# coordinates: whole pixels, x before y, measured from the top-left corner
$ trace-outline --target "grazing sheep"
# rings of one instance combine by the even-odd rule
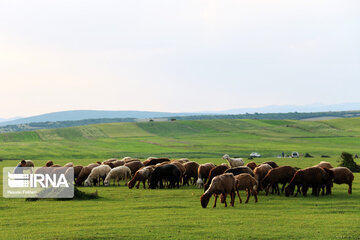
[[[242,166],[244,165],[244,162],[242,158],[232,158],[227,154],[226,153],[223,157],[223,159],[228,161],[231,167],[232,168]]]
[[[182,159],[173,160],[170,162],[181,162],[179,163],[183,164],[187,162],[189,162],[189,159],[185,158],[180,158]]]
[[[26,164],[25,167],[34,167],[34,162],[31,160],[25,160]]]
[[[137,159],[130,157],[125,157],[120,160],[124,161],[126,163],[134,160],[138,160]]]
[[[271,166],[272,168],[276,168],[279,167],[275,162],[271,161],[266,161],[268,162],[264,162],[263,164],[267,164]]]
[[[229,166],[225,165],[220,165],[215,167],[210,170],[207,182],[204,186],[204,191],[206,191],[210,185],[212,180],[214,177],[222,174],[227,170],[229,169]]]
[[[113,162],[117,161],[119,159],[115,158],[110,158],[112,159],[108,159],[102,162],[102,164]]]
[[[269,171],[260,183],[262,186],[266,191],[266,195],[268,195],[270,187],[274,187],[272,188],[279,193],[277,194],[280,195],[280,191],[278,185],[278,183],[283,184],[281,192],[283,192],[286,184],[290,182],[296,172],[296,169],[290,166],[283,166],[275,168],[269,170]]]
[[[348,189],[348,194],[352,194],[352,183],[354,179],[354,176],[352,172],[348,168],[344,167],[336,167],[329,170],[333,172],[334,179],[334,183],[339,184],[348,184],[349,188]]]
[[[245,202],[246,203],[248,203],[251,193],[253,195],[255,199],[255,204],[258,200],[257,195],[257,190],[256,192],[257,186],[257,182],[254,177],[247,173],[241,173],[243,174],[236,175],[235,178],[236,182],[236,186],[237,190],[245,190],[247,193],[247,198]],[[241,204],[242,202],[239,192],[238,192],[238,196],[240,201]]]
[[[140,169],[136,172],[134,176],[128,183],[128,185],[129,189],[133,188],[137,181],[138,183],[136,187],[138,189],[141,182],[143,183],[144,190],[146,188],[145,183],[147,179],[148,183],[149,183],[151,175],[155,168],[154,166],[148,166]]]
[[[230,206],[234,206],[235,198],[235,191],[239,194],[236,188],[236,181],[234,175],[231,173],[224,173],[224,174],[217,176],[215,176],[212,180],[210,185],[206,192],[200,197],[200,201],[203,208],[206,208],[210,199],[213,194],[215,197],[213,208],[217,207],[216,206],[217,199],[220,194],[223,196],[223,201],[225,205],[225,207],[227,207],[226,198],[227,194],[230,194],[231,198]]]
[[[331,188],[332,180],[332,173],[330,170],[318,167],[309,167],[311,168],[302,169],[297,171],[287,187],[285,189],[285,195],[288,196],[294,193],[295,186],[297,186],[298,190],[295,195],[296,196],[300,191],[300,187],[302,192],[303,196],[307,196],[307,191],[309,187],[313,187],[313,193],[315,196],[319,196],[320,188],[322,188],[325,184],[327,188],[327,194],[329,194],[329,188]]]
[[[183,165],[185,168],[185,173],[183,179],[183,185],[187,184],[188,185],[189,185],[188,181],[192,179],[190,178],[193,178],[192,184],[194,185],[196,180],[198,176],[198,172],[199,164],[193,161],[191,161],[184,164]]]
[[[180,171],[175,165],[171,164],[166,164],[168,165],[160,166],[155,168],[151,175],[149,188],[154,189],[158,186],[163,189],[163,181],[161,180],[166,180],[170,181],[169,188],[175,188],[176,185],[178,189],[179,187],[180,175]]]
[[[254,171],[255,179],[256,179],[258,183],[258,187],[257,191],[261,190],[263,189],[261,184],[260,184],[262,180],[266,175],[272,168],[269,164],[261,164],[255,168]]]
[[[126,180],[131,177],[131,169],[125,166],[119,166],[110,170],[110,171],[106,176],[104,183],[105,186],[109,186],[112,179],[114,179],[114,184],[115,186],[115,181],[120,185],[119,181],[122,180]],[[125,185],[126,187],[126,182]]]
[[[73,167],[75,165],[71,162],[67,163],[63,166],[66,167]]]
[[[49,166],[51,167],[62,167],[62,166],[58,164],[54,164],[54,165]]]
[[[226,170],[225,173],[230,173],[234,174],[234,176],[244,173],[247,173],[251,175],[251,176],[255,176],[253,171],[248,167],[244,166],[239,166],[241,167],[231,168]]]
[[[102,165],[106,165],[113,169],[114,167],[115,169],[115,164],[114,166],[113,162],[103,162]]]
[[[119,160],[115,160],[117,161],[113,161],[112,164],[116,167],[125,165],[125,161]]]
[[[97,182],[100,187],[100,179],[102,179],[105,186],[104,181],[104,180],[109,172],[111,171],[111,168],[107,165],[101,165],[92,169],[89,175],[85,181],[85,186],[89,186],[96,185]],[[96,183],[93,182],[96,180]]]
[[[76,183],[76,180],[78,177],[83,167],[84,166],[78,165],[73,167],[72,168],[73,168],[74,176],[74,180]],[[70,168],[68,168],[65,174],[66,175],[68,175],[71,170],[69,170]]]
[[[330,164],[330,163],[325,161],[321,161],[320,163],[312,167],[320,167],[330,169],[334,167]]]
[[[149,161],[145,164],[143,165],[147,166],[154,165],[164,162],[170,162],[170,159],[166,158],[152,158],[154,159],[150,159],[150,161]],[[149,160],[148,158],[147,160]]]
[[[96,167],[101,166],[97,163],[92,163],[87,166],[82,168],[76,180],[75,185],[77,186],[81,186],[83,183],[87,178],[91,172],[92,169]]]
[[[141,168],[145,166],[144,165],[142,162],[138,161],[132,161],[125,163],[124,167],[125,166],[129,168],[130,168],[132,176]]]
[[[180,183],[183,183],[183,177],[185,173],[186,169],[185,168],[181,163],[177,162],[171,162],[173,163],[169,163],[174,165],[179,169],[180,173]]]
[[[196,182],[199,188],[202,188],[204,183],[207,179],[209,175],[210,170],[215,167],[215,165],[211,163],[204,163],[206,164],[201,164],[198,169],[198,178],[197,182]]]
[[[247,164],[245,165],[250,168],[252,170],[254,170],[257,166],[258,165],[254,162],[250,162]]]
[[[54,164],[53,161],[49,160],[51,161],[47,161],[45,165],[45,167],[49,167],[53,165]]]

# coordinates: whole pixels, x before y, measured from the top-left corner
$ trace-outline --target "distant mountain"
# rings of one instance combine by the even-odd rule
[[[155,118],[159,118],[177,116],[204,115],[201,113],[178,113],[160,112],[138,111],[109,111],[87,110],[75,110],[71,111],[65,111],[49,113],[35,116],[8,121],[0,122],[0,126],[11,125],[40,122],[45,122],[68,121],[74,121],[88,119],[111,118],[134,118],[138,119]]]
[[[0,118],[0,122],[7,122],[21,118],[22,117],[16,117],[12,118]]]
[[[294,105],[274,105],[256,108],[246,108],[234,109],[223,111],[217,111],[216,114],[240,114],[251,113],[249,114],[256,113],[279,113],[300,112],[304,113],[311,112],[317,112],[340,111],[345,111],[360,110],[360,103],[343,103],[341,104],[335,104],[331,105],[317,104],[302,105],[298,106]]]

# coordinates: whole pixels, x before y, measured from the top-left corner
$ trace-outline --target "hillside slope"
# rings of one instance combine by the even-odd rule
[[[136,157],[143,157],[151,155],[177,157],[195,157],[199,158],[214,157],[220,157],[225,153],[245,157],[251,152],[256,151],[267,157],[275,156],[283,152],[299,151],[301,153],[309,152],[313,154],[334,154],[339,155],[342,151],[357,152],[360,142],[360,118],[319,121],[275,120],[208,120],[188,121],[121,123],[99,124],[67,128],[39,130],[35,131],[0,134],[0,159],[14,159],[27,158],[41,159],[94,158],[122,157],[128,155]]]

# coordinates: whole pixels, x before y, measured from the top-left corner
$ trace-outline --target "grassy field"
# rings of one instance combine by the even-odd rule
[[[251,198],[249,204],[239,204],[237,199],[234,208],[226,208],[218,202],[218,207],[212,210],[213,198],[206,209],[202,209],[199,199],[203,191],[192,186],[178,189],[151,190],[135,189],[130,190],[124,186],[118,187],[103,187],[79,188],[83,191],[90,192],[98,191],[100,198],[96,200],[78,201],[66,201],[44,200],[29,202],[22,199],[0,199],[0,239],[175,239],[360,239],[360,174],[356,172],[352,195],[347,195],[347,185],[334,185],[332,196],[306,197],[265,196],[261,191],[258,204]],[[304,168],[315,164],[324,159],[320,158],[323,153],[332,157],[326,160],[337,166],[342,150],[358,154],[360,143],[360,119],[337,119],[325,121],[315,121],[219,120],[104,124],[69,128],[4,134],[0,134],[0,159],[7,159],[0,162],[0,167],[13,166],[22,158],[33,159],[37,166],[44,165],[45,161],[50,159],[60,164],[72,161],[76,164],[85,164],[113,157],[123,157],[128,155],[141,158],[152,156],[187,157],[200,163],[211,162],[218,164],[222,162],[221,156],[225,153],[235,156],[247,157],[249,153],[256,151],[262,154],[265,158],[255,159],[258,163],[270,160],[276,161],[280,165],[289,165]],[[311,153],[316,158],[274,158],[283,151],[287,153],[294,151]],[[0,183],[2,193],[2,171]],[[246,195],[241,191],[242,198]]]

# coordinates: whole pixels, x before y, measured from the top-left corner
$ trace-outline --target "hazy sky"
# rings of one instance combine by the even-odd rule
[[[0,0],[0,117],[26,116],[63,110],[85,109],[174,111],[205,111],[271,105],[278,105],[320,103],[329,104],[360,101],[360,1],[336,0],[262,0],[214,1],[188,0],[104,1],[84,1],[76,0],[66,1]]]

